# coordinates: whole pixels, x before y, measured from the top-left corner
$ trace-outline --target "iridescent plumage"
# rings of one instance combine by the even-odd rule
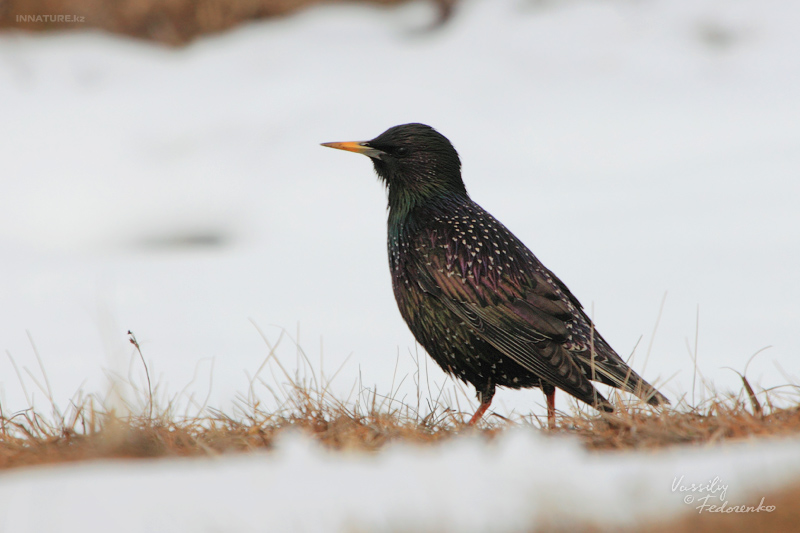
[[[552,418],[552,398],[556,387],[599,409],[613,411],[611,404],[591,385],[592,380],[632,392],[655,406],[669,401],[635,373],[597,332],[575,296],[508,229],[469,198],[461,178],[459,156],[448,140],[430,127],[418,123],[393,127],[371,141],[352,143],[329,143],[325,145],[371,156],[377,173],[389,188],[388,247],[394,292],[401,314],[419,343],[445,371],[475,386],[482,406],[470,422],[475,422],[488,407],[497,386],[515,388],[541,387],[548,397],[548,415]]]

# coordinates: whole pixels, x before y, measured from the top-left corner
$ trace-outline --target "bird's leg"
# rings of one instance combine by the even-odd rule
[[[491,404],[495,391],[495,385],[490,382],[482,389],[477,389],[477,395],[480,405],[468,423],[471,426],[476,424],[482,417]]]
[[[555,396],[556,388],[551,385],[542,384],[542,390],[546,396],[547,410],[548,425],[549,429],[555,429]]]

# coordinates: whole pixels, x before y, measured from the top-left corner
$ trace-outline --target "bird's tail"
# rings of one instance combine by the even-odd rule
[[[670,404],[669,400],[655,388],[624,363],[616,365],[612,364],[594,365],[594,377],[590,379],[630,392],[647,403],[655,406],[666,405]],[[590,377],[592,374],[588,368]]]
[[[649,404],[657,406],[670,404],[669,400],[654,387],[646,381],[625,363],[601,338],[596,345],[597,353],[593,354],[582,353],[576,358],[589,379],[630,392]]]
[[[649,404],[655,406],[668,405],[670,404],[669,400],[654,387],[631,370],[631,380],[628,380],[627,385],[624,389],[632,393]]]

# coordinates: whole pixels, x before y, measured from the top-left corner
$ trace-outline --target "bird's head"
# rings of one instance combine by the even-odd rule
[[[371,158],[376,172],[389,189],[389,210],[401,209],[406,211],[414,206],[443,197],[467,194],[461,177],[459,156],[448,139],[429,126],[417,123],[412,123],[392,127],[377,137],[369,141],[324,143],[323,146],[360,153]]]

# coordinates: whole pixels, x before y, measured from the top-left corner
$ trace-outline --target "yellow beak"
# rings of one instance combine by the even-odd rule
[[[381,159],[381,156],[386,154],[382,151],[367,145],[367,141],[363,142],[339,142],[321,143],[322,146],[353,152],[365,155],[372,158]]]

